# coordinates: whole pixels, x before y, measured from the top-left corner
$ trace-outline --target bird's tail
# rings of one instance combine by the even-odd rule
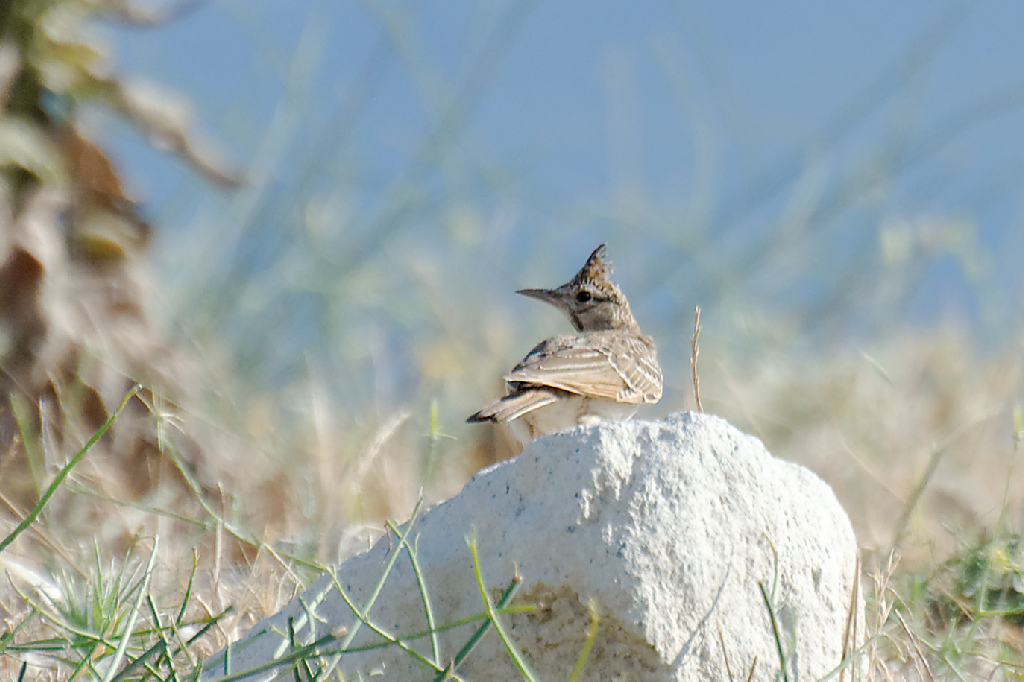
[[[558,397],[557,391],[549,389],[530,387],[513,393],[495,402],[467,418],[469,423],[486,421],[509,422],[529,412],[554,402]]]

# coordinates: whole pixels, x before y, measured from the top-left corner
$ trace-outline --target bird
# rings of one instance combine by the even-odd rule
[[[574,427],[579,424],[592,425],[604,420],[619,420],[631,418],[640,405],[657,403],[662,396],[663,378],[654,341],[642,332],[621,289],[611,281],[612,267],[606,256],[606,244],[601,244],[591,254],[584,265],[570,281],[554,289],[521,289],[517,293],[549,304],[565,313],[577,333],[548,338],[537,345],[504,377],[508,394],[467,418],[470,423],[491,421],[507,425],[514,438],[524,445],[540,436]]]

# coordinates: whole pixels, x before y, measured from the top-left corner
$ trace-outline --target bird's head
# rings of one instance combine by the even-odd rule
[[[595,331],[621,329],[638,330],[625,295],[610,279],[612,272],[611,263],[605,260],[605,245],[601,244],[594,250],[584,265],[572,280],[555,289],[522,289],[517,293],[549,303],[563,312],[578,331]]]

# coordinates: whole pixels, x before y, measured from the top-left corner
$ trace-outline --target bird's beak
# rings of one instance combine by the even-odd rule
[[[568,309],[561,294],[561,289],[523,289],[516,292],[516,293],[545,302],[563,311]]]

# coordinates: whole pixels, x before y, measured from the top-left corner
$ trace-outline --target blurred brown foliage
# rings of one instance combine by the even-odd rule
[[[161,147],[175,152],[207,177],[229,186],[235,180],[190,135],[187,117],[169,119],[150,95],[114,76],[101,42],[89,34],[90,22],[100,18],[134,24],[148,18],[129,11],[123,2],[14,0],[0,4],[0,491],[10,506],[30,507],[51,471],[77,450],[109,416],[135,382],[143,386],[89,458],[95,483],[114,497],[142,497],[162,481],[178,478],[182,472],[164,456],[168,441],[192,470],[199,467],[201,447],[184,429],[167,429],[178,417],[175,406],[191,383],[188,361],[161,337],[147,308],[152,286],[148,256],[150,229],[105,152],[86,137],[75,115],[84,104],[116,112]]]

